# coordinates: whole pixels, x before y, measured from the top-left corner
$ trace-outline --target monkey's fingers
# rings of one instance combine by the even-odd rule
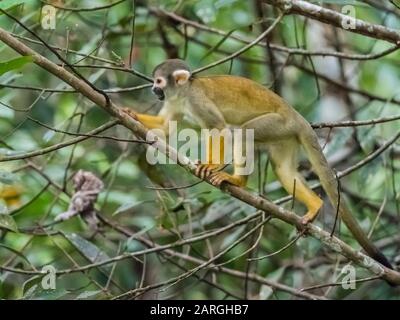
[[[217,172],[212,175],[211,174],[210,181],[211,183],[216,186],[220,186],[223,182],[229,182],[229,176],[227,173],[223,172]]]
[[[196,169],[195,172],[196,176],[197,176],[202,179],[205,179],[211,172],[209,167],[208,166],[208,165],[203,164],[199,164]]]
[[[125,107],[120,109],[123,110],[121,111],[127,114],[131,117],[136,120],[138,120],[138,118],[136,112],[135,113],[132,109]]]
[[[210,177],[210,181],[213,185],[218,186],[219,186],[224,182],[232,184],[238,186],[242,187],[245,186],[246,182],[245,178],[241,176],[233,175],[231,175],[225,172],[214,172]]]
[[[195,174],[202,179],[204,179],[210,176],[213,172],[217,170],[221,167],[220,165],[210,164],[198,164],[198,165],[195,171]]]

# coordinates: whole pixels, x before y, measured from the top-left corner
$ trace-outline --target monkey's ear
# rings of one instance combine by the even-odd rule
[[[174,71],[172,75],[175,80],[175,81],[178,85],[182,85],[186,83],[189,79],[190,77],[190,73],[188,70],[180,69],[175,71]]]

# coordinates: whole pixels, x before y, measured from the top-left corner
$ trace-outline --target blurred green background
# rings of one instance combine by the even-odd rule
[[[51,265],[57,270],[73,269],[146,248],[137,238],[144,237],[158,244],[167,244],[220,228],[255,212],[252,208],[204,183],[178,190],[155,190],[147,187],[191,185],[198,180],[176,165],[150,165],[146,162],[144,145],[101,138],[92,138],[39,156],[0,163],[0,196],[0,266],[39,272],[44,266]],[[119,105],[155,114],[161,106],[148,88],[135,87],[150,83],[130,72],[131,68],[150,77],[155,66],[167,58],[181,57],[194,69],[204,66],[240,49],[269,26],[279,14],[277,10],[258,1],[222,0],[121,1],[104,9],[112,1],[47,1],[48,4],[73,10],[56,9],[56,29],[44,30],[41,22],[46,16],[41,1],[3,1],[0,5],[51,46],[93,84],[109,93],[110,98]],[[280,48],[294,48],[312,51],[338,51],[353,54],[374,54],[390,48],[391,44],[342,30],[296,15],[285,16],[268,38],[269,46],[255,46],[238,57],[208,70],[202,74],[233,74],[248,77],[277,91],[311,123],[382,118],[399,114],[400,52],[396,51],[378,58],[366,60],[342,59],[328,55],[289,54]],[[0,158],[42,149],[76,137],[55,130],[86,133],[111,120],[110,116],[54,76],[27,60],[14,60],[20,56],[0,42]],[[2,270],[0,274],[0,297],[6,299],[110,299],[135,289],[167,281],[197,266],[195,262],[158,252],[57,276],[56,290],[45,290],[41,285],[42,275]],[[346,261],[310,237],[304,237],[280,253],[251,264],[246,258],[265,255],[279,250],[296,237],[296,229],[273,218],[265,226],[227,252],[217,263],[229,262],[225,267],[300,289],[320,284],[340,281]],[[394,262],[398,259],[400,211],[400,147],[395,145],[342,180],[343,193],[364,230],[373,230],[371,237]],[[127,297],[171,299],[299,299],[290,293],[243,277],[229,275],[219,270],[204,269],[185,279],[169,285],[138,291]],[[333,166],[339,171],[359,162],[400,130],[399,120],[374,125],[317,130],[328,157]],[[79,216],[53,225],[54,217],[67,210],[73,190],[70,178],[80,169],[91,171],[106,184],[96,204],[99,214],[113,224],[99,223],[99,230],[91,230]],[[254,221],[198,242],[172,249],[188,256],[206,261],[236,241],[255,225]],[[354,290],[346,290],[338,286],[311,290],[306,292],[335,299],[398,299],[399,291],[377,280],[358,284]],[[353,5],[358,19],[399,29],[400,11],[392,5],[390,12],[359,1],[323,1],[324,6],[340,12],[345,5]],[[257,154],[256,173],[251,178],[248,187],[274,200],[286,195],[275,178],[265,154]],[[27,45],[54,62],[61,63],[35,36],[3,14],[0,18],[0,27],[10,32]],[[329,231],[333,227],[333,209],[326,205],[316,222]],[[134,139],[131,133],[120,125],[100,133],[104,136]],[[354,248],[359,246],[341,224],[335,233]],[[300,166],[308,180],[315,180],[306,161]],[[366,271],[356,268],[358,279],[370,276]],[[300,215],[306,210],[296,202],[293,209]],[[113,226],[124,226],[131,234],[125,234]],[[258,247],[243,255],[255,243]],[[283,205],[290,210],[292,202]],[[379,222],[373,224],[379,211]]]

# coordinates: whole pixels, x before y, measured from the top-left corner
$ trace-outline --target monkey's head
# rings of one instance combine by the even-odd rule
[[[152,89],[153,93],[160,99],[158,100],[163,100],[167,97],[171,97],[178,93],[178,91],[187,86],[188,83],[191,76],[190,70],[185,61],[178,59],[168,59],[154,68],[153,75],[154,81]]]

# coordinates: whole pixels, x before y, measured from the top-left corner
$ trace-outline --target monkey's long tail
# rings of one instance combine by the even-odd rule
[[[370,257],[387,267],[393,269],[391,264],[366,235],[348,209],[342,197],[339,202],[338,187],[338,183],[334,173],[328,164],[326,159],[319,144],[317,136],[310,125],[306,122],[305,127],[299,137],[302,144],[314,169],[320,180],[322,186],[328,196],[333,207],[336,209],[339,203],[339,215],[343,221],[350,230],[355,238]]]

